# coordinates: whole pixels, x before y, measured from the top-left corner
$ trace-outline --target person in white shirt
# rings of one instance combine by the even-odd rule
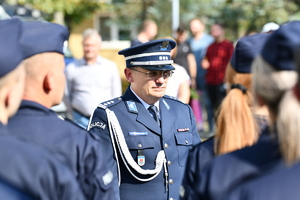
[[[170,77],[168,86],[167,86],[165,94],[171,96],[173,96],[177,98],[184,103],[186,103],[188,104],[190,100],[190,83],[191,85],[190,77],[184,67],[179,65],[175,63],[172,64],[172,65],[175,69],[173,74],[172,77]],[[176,56],[177,52],[177,45],[175,48],[171,50],[171,57],[173,60]]]
[[[64,101],[66,105],[68,113],[68,117],[73,118],[74,122],[83,127],[85,129],[94,110],[98,105],[101,102],[120,96],[122,92],[120,75],[116,64],[111,61],[100,56],[99,53],[102,41],[101,37],[95,29],[86,29],[83,33],[83,42],[82,42],[84,54],[83,58],[67,65],[65,71],[67,83],[65,92]]]

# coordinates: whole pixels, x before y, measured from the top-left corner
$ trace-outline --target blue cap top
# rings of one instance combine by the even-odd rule
[[[234,53],[231,59],[231,64],[233,68],[236,72],[241,73],[251,73],[251,65],[253,60],[260,52],[267,39],[268,37],[269,39],[270,34],[266,34],[262,33],[264,34],[257,34],[249,36],[244,37],[240,39],[239,40],[236,45]]]
[[[150,70],[156,70],[160,71],[165,70],[174,70],[175,68],[171,65],[173,61],[170,56],[170,51],[176,46],[176,42],[174,40],[168,39],[158,39],[160,40],[155,40],[145,43],[138,45],[122,50],[117,53],[120,55],[124,55],[124,56],[126,60],[126,67],[129,68],[137,66]]]
[[[48,52],[55,52],[63,54],[63,43],[68,40],[69,34],[67,28],[61,25],[53,23],[36,21],[34,22],[26,22],[22,23],[23,25],[23,32],[20,40],[24,54],[25,58],[27,58],[36,54]]]
[[[0,20],[0,77],[4,76],[5,75],[11,71],[16,68],[23,59],[23,55],[21,49],[21,47],[19,42],[19,38],[22,29],[20,20],[15,19],[10,19],[6,20]]]
[[[300,21],[295,21],[287,24],[283,25],[277,30],[273,32],[266,42],[262,50],[261,56],[271,65],[277,70],[281,71],[282,70],[295,70],[294,57],[294,51],[296,46],[300,47]]]

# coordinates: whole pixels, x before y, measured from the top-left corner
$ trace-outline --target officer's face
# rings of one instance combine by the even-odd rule
[[[149,104],[153,104],[159,100],[165,93],[165,92],[169,78],[165,78],[160,75],[162,75],[162,71],[154,71],[146,70],[142,68],[138,67],[134,68],[139,71],[135,71],[132,69],[125,68],[125,74],[127,78],[128,81],[131,82],[131,86],[135,93],[147,103]],[[145,74],[143,74],[148,72],[157,72],[159,75],[154,78],[150,78]]]
[[[92,60],[97,58],[100,48],[100,43],[99,38],[95,37],[88,37],[90,38],[86,38],[83,42],[83,45],[84,57],[87,61]]]

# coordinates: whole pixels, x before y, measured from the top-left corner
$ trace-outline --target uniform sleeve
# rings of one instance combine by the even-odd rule
[[[196,122],[193,111],[192,110],[190,106],[188,105],[187,105],[189,109],[189,114],[191,119],[191,123],[192,131],[191,130],[193,137],[193,145],[195,145],[201,142],[200,137],[197,130]]]
[[[189,155],[187,161],[184,175],[181,188],[180,196],[180,200],[192,200],[194,195],[193,186],[195,180],[196,170],[196,163],[197,163],[195,159],[195,153],[197,153],[193,148],[189,153]]]
[[[40,164],[38,169],[36,169],[36,173],[39,177],[39,186],[42,190],[47,191],[48,195],[46,196],[52,197],[49,199],[53,200],[57,199],[58,200],[71,200],[69,199],[78,200],[83,200],[85,199],[76,179],[73,173],[64,165],[55,159],[49,156],[45,156]],[[49,198],[44,198],[47,199]]]
[[[97,108],[94,112],[92,117],[88,126],[88,130],[91,135],[96,139],[98,144],[102,147],[100,148],[103,149],[105,153],[105,161],[108,168],[112,172],[113,176],[112,185],[114,191],[115,197],[115,199],[119,199],[119,192],[118,177],[118,173],[116,160],[112,143],[109,130],[106,113],[104,109]]]

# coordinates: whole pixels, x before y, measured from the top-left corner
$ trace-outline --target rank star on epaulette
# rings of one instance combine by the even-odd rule
[[[160,47],[160,50],[167,50],[168,44],[169,46],[169,41],[163,41]]]

